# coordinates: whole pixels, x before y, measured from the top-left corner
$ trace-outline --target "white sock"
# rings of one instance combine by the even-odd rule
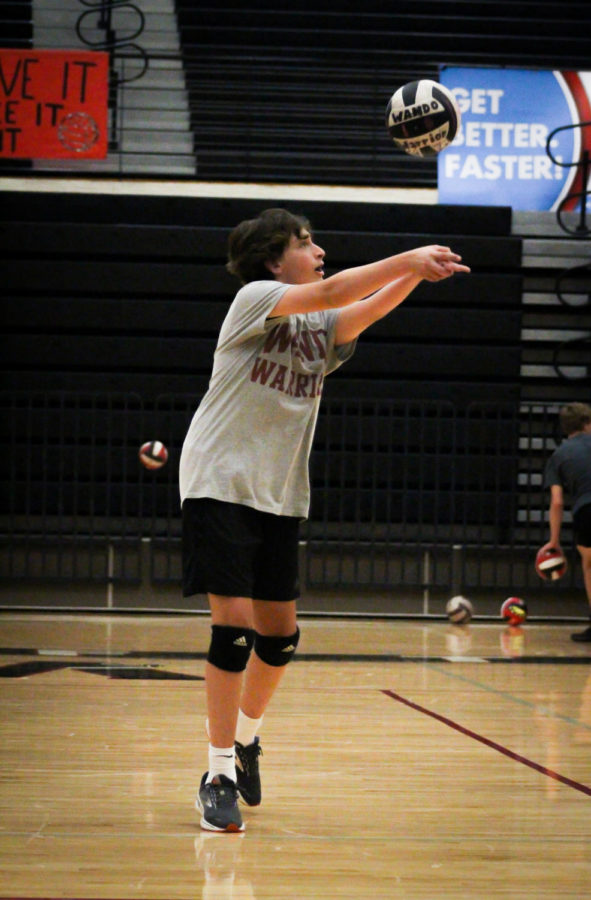
[[[224,775],[236,782],[235,756],[234,747],[226,748],[217,748],[209,744],[209,766],[208,775],[206,781],[208,784],[217,775]]]
[[[254,742],[255,737],[260,729],[264,716],[256,719],[250,718],[243,713],[241,709],[239,709],[236,733],[236,740],[244,746],[248,746]]]

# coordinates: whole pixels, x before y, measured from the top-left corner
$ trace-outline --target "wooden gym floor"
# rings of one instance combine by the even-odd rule
[[[75,900],[270,900],[320,898],[354,900],[406,898],[584,898],[591,889],[591,645],[570,642],[569,633],[583,626],[528,623],[510,632],[502,623],[473,623],[463,629],[438,621],[302,619],[301,647],[268,711],[262,732],[263,805],[244,809],[245,835],[211,835],[200,830],[193,800],[205,763],[203,659],[210,629],[204,616],[51,615],[3,613],[0,617],[0,766],[0,897]]]

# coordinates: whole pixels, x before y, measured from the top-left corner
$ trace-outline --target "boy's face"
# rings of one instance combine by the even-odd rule
[[[279,259],[272,263],[267,264],[275,279],[281,282],[291,284],[304,284],[322,280],[324,276],[323,262],[325,254],[324,250],[313,242],[312,236],[306,229],[302,229],[299,235],[292,235],[289,244]]]

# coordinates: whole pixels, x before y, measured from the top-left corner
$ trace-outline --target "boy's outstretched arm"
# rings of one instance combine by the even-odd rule
[[[449,248],[437,245],[428,245],[371,263],[341,271],[321,281],[291,285],[278,302],[271,315],[280,316],[344,307],[363,299],[397,279],[406,275],[416,275],[420,280],[439,281],[458,271],[470,271],[467,267],[460,265],[461,258]]]
[[[407,274],[391,282],[371,296],[356,303],[339,310],[335,336],[336,345],[348,343],[357,337],[372,324],[385,316],[403,302],[406,298],[423,279],[419,274]],[[446,273],[439,276],[436,280],[442,280],[452,275],[456,272],[470,272],[469,268],[454,261],[446,264]]]

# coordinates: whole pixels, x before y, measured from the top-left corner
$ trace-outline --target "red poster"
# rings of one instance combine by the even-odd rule
[[[108,93],[109,59],[108,53],[95,51],[29,50],[0,49],[0,157],[37,159],[60,158],[103,158],[107,156],[108,133]]]

